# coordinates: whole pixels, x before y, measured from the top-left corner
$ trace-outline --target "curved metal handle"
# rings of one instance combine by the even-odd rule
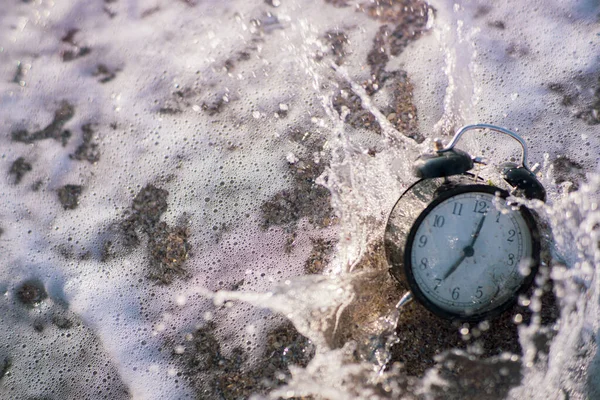
[[[531,170],[527,166],[527,149],[525,141],[521,137],[515,133],[505,128],[499,127],[494,125],[486,124],[475,124],[469,125],[463,127],[458,130],[448,145],[442,149],[437,151],[439,153],[447,152],[453,149],[461,137],[464,133],[470,130],[479,129],[487,129],[498,132],[503,133],[511,137],[520,143],[522,150],[522,166],[529,171]]]

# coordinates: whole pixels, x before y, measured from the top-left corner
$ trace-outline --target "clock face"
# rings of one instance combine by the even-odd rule
[[[531,215],[525,208],[515,209],[505,204],[507,193],[491,186],[473,185],[455,189],[437,198],[422,212],[411,229],[408,237],[404,263],[408,280],[415,297],[432,311],[441,316],[466,320],[477,320],[503,310],[515,300],[517,293],[530,285],[538,264],[539,246],[535,224]]]

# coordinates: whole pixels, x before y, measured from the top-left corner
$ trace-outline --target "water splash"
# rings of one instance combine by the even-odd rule
[[[306,369],[292,369],[292,377],[287,385],[273,393],[273,397],[319,395],[329,398],[388,398],[408,393],[401,390],[380,394],[365,382],[377,382],[390,376],[380,372],[389,357],[389,346],[394,343],[397,312],[390,304],[378,311],[371,297],[367,313],[361,313],[359,303],[362,296],[373,296],[376,289],[363,283],[375,279],[381,286],[386,266],[383,260],[376,261],[365,270],[365,260],[374,258],[369,253],[379,242],[386,214],[402,189],[410,182],[409,168],[412,156],[426,148],[408,140],[388,123],[361,85],[355,82],[346,68],[334,65],[335,76],[346,82],[381,126],[385,148],[373,156],[353,138],[344,122],[346,115],[337,113],[332,105],[332,93],[322,94],[322,105],[329,119],[324,124],[329,127],[328,144],[333,154],[330,166],[318,181],[332,192],[332,203],[340,222],[340,240],[328,274],[332,282],[346,281],[346,287],[333,286],[352,294],[329,303],[327,316],[335,316],[335,327],[328,339],[308,329],[308,321],[294,322],[300,331],[324,344]],[[439,365],[469,363],[473,369],[485,368],[501,377],[523,374],[523,378],[504,387],[503,395],[513,398],[552,398],[560,394],[576,397],[593,395],[598,385],[589,374],[597,362],[595,341],[598,335],[598,285],[596,277],[598,264],[597,201],[598,179],[592,176],[578,191],[565,195],[557,192],[552,170],[546,165],[544,181],[550,192],[550,204],[527,204],[538,212],[552,234],[547,240],[552,249],[552,263],[542,268],[533,297],[522,300],[533,312],[531,324],[519,326],[519,338],[524,355],[504,354],[483,360],[470,354],[451,350],[438,358]],[[484,9],[477,11],[462,5],[435,4],[438,21],[432,23],[436,39],[440,42],[445,63],[446,88],[443,101],[443,113],[431,131],[447,133],[466,122],[493,120],[497,123],[507,120],[506,110],[497,107],[483,108],[481,104],[490,105],[489,95],[498,91],[490,89],[489,80],[481,78],[483,71],[491,69],[476,48],[481,44],[481,24],[474,23],[473,14],[491,12]],[[560,318],[555,325],[543,326],[540,318],[542,289],[552,278],[560,309]],[[419,390],[428,397],[452,387],[451,376],[432,368],[422,379]],[[344,313],[356,324],[369,313],[375,323],[353,331],[343,324]],[[317,82],[332,78],[323,68],[310,70]],[[516,118],[529,129],[528,139],[536,143],[534,134],[539,128]],[[466,387],[454,394],[459,396],[472,388]],[[262,305],[277,310],[268,301]],[[238,299],[254,301],[244,295]],[[315,296],[328,296],[326,291]],[[343,340],[335,339],[342,332]],[[511,102],[519,97],[510,95]],[[397,373],[394,379],[403,380]]]
[[[21,181],[3,187],[0,237],[4,258],[0,272],[3,297],[1,321],[0,390],[17,390],[32,398],[47,395],[47,382],[58,382],[64,353],[77,354],[72,343],[103,347],[89,358],[110,392],[147,398],[192,397],[194,378],[180,380],[176,357],[190,353],[184,374],[207,364],[194,358],[193,343],[206,351],[204,331],[193,341],[198,328],[215,310],[222,349],[208,354],[220,363],[251,369],[256,358],[241,362],[235,346],[242,342],[249,353],[260,353],[262,336],[252,337],[250,324],[272,326],[271,316],[240,304],[246,302],[288,317],[318,350],[306,368],[293,367],[288,382],[269,396],[311,395],[334,398],[434,397],[494,387],[458,386],[450,365],[498,378],[512,377],[506,389],[513,398],[595,397],[598,392],[598,333],[597,180],[591,174],[598,166],[597,3],[568,1],[513,1],[491,5],[464,1],[455,6],[436,1],[428,23],[433,32],[410,44],[411,33],[392,26],[399,7],[383,2],[366,3],[355,9],[338,0],[331,2],[172,2],[149,8],[141,2],[20,2],[0,16],[8,41],[1,46],[4,132],[35,132],[49,124],[63,98],[76,106],[76,114],[65,126],[74,135],[66,148],[56,141],[17,144],[7,135],[1,136],[5,171],[14,154],[32,165]],[[433,137],[461,124],[481,121],[511,127],[527,138],[549,194],[549,206],[532,205],[546,219],[555,236],[547,238],[553,257],[540,276],[539,288],[553,278],[562,316],[556,325],[540,325],[541,295],[521,299],[533,312],[532,324],[518,328],[523,355],[505,353],[482,360],[475,348],[443,352],[421,381],[407,376],[415,373],[389,364],[390,346],[396,342],[397,300],[402,293],[388,274],[381,244],[385,220],[395,200],[412,181],[409,164]],[[330,229],[340,238],[323,276],[291,277],[302,273],[307,245],[291,255],[285,252],[289,232],[280,225],[261,232],[258,211],[261,201],[288,184],[285,174],[304,142],[287,131],[299,126],[323,144],[309,157],[330,164],[317,181],[329,190],[338,225]],[[163,216],[166,229],[190,218],[194,252],[186,262],[192,277],[163,288],[147,284],[145,247],[129,248],[107,227],[116,225],[138,189],[150,183],[163,185],[170,193],[168,213]],[[14,299],[20,284],[35,276],[49,292],[44,306],[27,311]],[[381,55],[384,36],[402,44],[403,52],[382,69],[391,75],[375,77],[364,59]],[[414,96],[418,119],[411,108],[402,115],[390,103],[384,78]],[[56,188],[83,184],[78,209],[63,210],[56,197]],[[469,151],[511,157],[503,143],[482,135],[487,140],[466,142]],[[90,140],[102,153],[82,163],[77,138],[89,139],[89,121],[101,124]],[[417,119],[425,143],[420,146],[390,125],[400,117],[404,124]],[[53,346],[45,378],[28,364],[43,346]],[[66,341],[64,315],[86,327]],[[421,21],[427,7],[418,2],[408,19]],[[344,45],[349,49],[340,64],[330,48]],[[291,241],[310,243],[307,232],[300,228]],[[209,301],[194,302],[194,292],[224,305],[217,310]],[[475,328],[459,326],[452,330],[460,340]],[[116,246],[109,261],[101,260],[110,241]],[[183,236],[169,235],[173,245]],[[352,124],[364,116],[368,124]]]

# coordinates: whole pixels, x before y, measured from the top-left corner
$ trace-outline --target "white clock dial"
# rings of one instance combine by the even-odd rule
[[[452,315],[467,316],[485,313],[511,300],[525,280],[524,272],[532,264],[533,243],[531,230],[520,211],[495,205],[503,204],[504,200],[484,191],[471,191],[458,194],[446,199],[424,213],[412,229],[412,243],[410,247],[410,270],[415,283],[424,298],[436,307]]]

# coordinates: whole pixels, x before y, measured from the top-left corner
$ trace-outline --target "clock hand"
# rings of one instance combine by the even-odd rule
[[[463,249],[461,257],[454,263],[444,275],[442,278],[442,282],[443,281],[455,271],[462,262],[467,256],[467,255]]]
[[[465,258],[473,256],[474,252],[473,247],[479,235],[485,220],[487,214],[484,214],[479,223],[474,233],[473,232],[471,243],[462,250],[462,254],[460,258],[452,265],[442,278],[443,281],[451,275],[455,271]]]
[[[472,236],[472,240],[469,246],[467,247],[473,247],[479,235],[485,220],[487,216],[487,214],[484,214],[479,223],[473,235]]]

